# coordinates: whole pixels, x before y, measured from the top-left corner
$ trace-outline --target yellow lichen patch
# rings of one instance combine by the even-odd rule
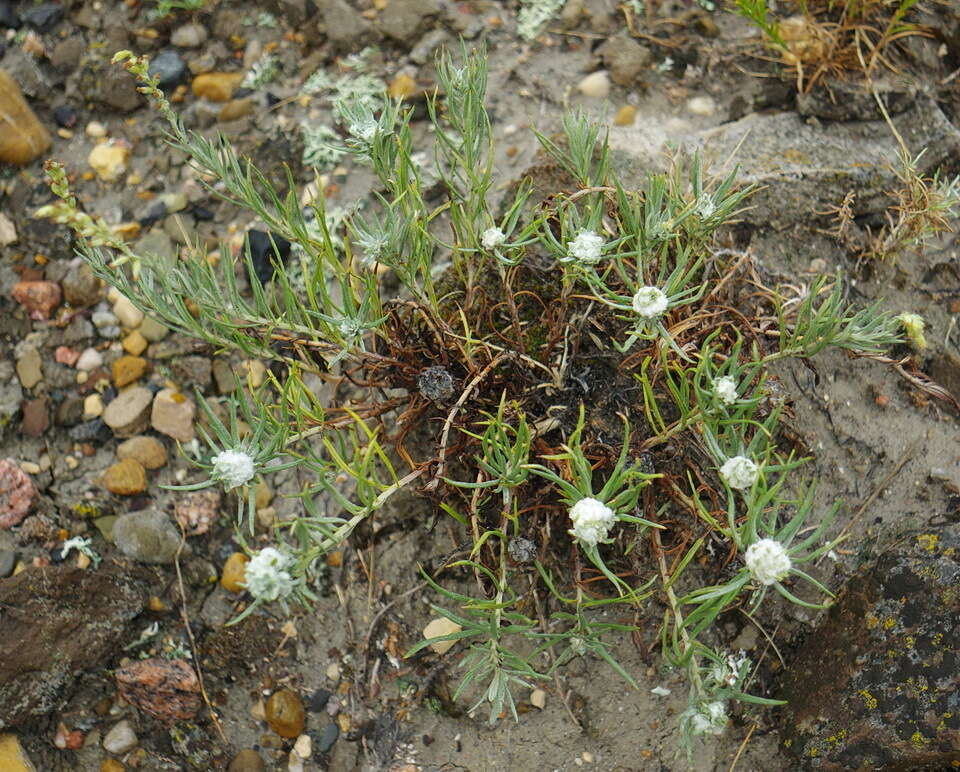
[[[926,743],[930,742],[918,731],[913,733],[910,739],[911,744],[916,748],[919,749],[923,748]]]
[[[939,539],[938,534],[921,534],[915,537],[920,548],[928,552],[933,552],[936,550]]]
[[[883,621],[883,626],[885,630],[889,630],[896,626],[897,623],[895,618],[891,617]]]
[[[878,706],[878,701],[867,689],[861,689],[858,693],[863,699],[868,710],[875,710]]]

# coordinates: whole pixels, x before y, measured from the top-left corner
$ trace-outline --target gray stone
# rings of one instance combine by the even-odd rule
[[[153,398],[153,393],[145,387],[137,386],[131,386],[123,391],[105,407],[102,418],[104,423],[112,430],[117,437],[130,437],[140,433],[146,429],[149,424],[150,409]]]
[[[172,361],[171,366],[172,373],[177,383],[182,387],[197,386],[202,390],[212,383],[211,362],[207,357],[193,355],[178,358]]]
[[[334,723],[330,723],[325,726],[317,741],[317,752],[322,753],[328,753],[331,749],[338,738],[340,733],[338,725]]]
[[[77,424],[82,420],[84,412],[84,398],[73,395],[65,398],[57,407],[54,420],[57,425],[64,426],[73,426]]]
[[[23,387],[27,389],[31,389],[35,386],[43,379],[42,360],[39,351],[33,347],[29,347],[24,349],[18,358],[16,364],[17,374]]]
[[[409,46],[413,45],[421,31],[426,26],[427,20],[438,14],[438,8],[434,0],[391,0],[387,7],[378,17],[378,26],[383,34],[401,44]]]
[[[151,59],[148,71],[150,75],[159,79],[159,86],[164,89],[170,89],[180,84],[185,79],[187,72],[186,65],[180,54],[173,50],[163,50]]]
[[[151,509],[124,514],[117,519],[113,525],[112,534],[115,545],[128,557],[139,562],[154,564],[173,564],[180,542],[180,533],[165,513]]]
[[[319,5],[322,19],[326,32],[327,38],[336,51],[344,53],[355,51],[376,39],[378,35],[372,23],[366,19],[345,0],[320,0]]]
[[[0,431],[12,422],[11,419],[18,413],[23,397],[23,390],[19,380],[15,373],[14,364],[8,360],[0,359]]]
[[[797,94],[796,103],[797,112],[801,115],[836,121],[868,121],[883,120],[883,115],[874,96],[875,91],[891,116],[901,114],[915,105],[918,91],[916,84],[908,80],[885,77],[865,81],[854,78],[830,79],[820,83],[815,88]]]
[[[77,68],[86,48],[85,41],[81,35],[73,35],[60,42],[55,46],[50,55],[50,61],[54,68],[65,73],[71,72]]]
[[[8,577],[13,571],[16,564],[17,553],[11,549],[0,549],[0,579]]]
[[[151,425],[157,431],[181,442],[188,442],[194,438],[194,421],[196,409],[194,401],[180,392],[172,389],[163,389],[154,397],[151,415]]]
[[[144,105],[144,97],[138,93],[134,78],[121,67],[107,66],[97,72],[95,89],[92,96],[95,101],[108,106],[120,112],[130,112]]]
[[[649,49],[626,35],[613,37],[604,42],[595,52],[609,70],[612,81],[617,84],[628,88],[634,86],[639,75],[648,68],[652,60],[652,55]]]
[[[198,23],[188,23],[177,28],[171,33],[170,41],[172,45],[182,48],[194,48],[199,46],[206,41],[208,34],[206,28],[202,25]]]
[[[139,742],[138,738],[129,720],[124,719],[112,727],[103,738],[103,746],[105,750],[114,755],[121,755],[135,748]]]
[[[76,308],[85,308],[93,305],[100,300],[101,292],[101,283],[87,263],[78,258],[72,264],[61,282],[64,298],[70,305]]]

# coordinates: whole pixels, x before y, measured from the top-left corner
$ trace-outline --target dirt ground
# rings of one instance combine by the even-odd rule
[[[659,3],[629,38],[623,12],[605,0],[576,0],[532,43],[518,38],[513,3],[406,1],[387,31],[380,4],[361,3],[349,18],[338,5],[278,0],[261,5],[221,2],[200,13],[152,22],[137,3],[70,0],[61,23],[34,31],[44,54],[29,53],[10,30],[0,67],[12,72],[43,123],[55,131],[54,109],[68,104],[77,115],[76,126],[55,139],[49,155],[66,163],[84,206],[113,224],[143,219],[151,201],[137,192],[191,195],[189,228],[202,238],[228,238],[248,226],[249,219],[210,197],[193,197],[198,186],[178,155],[162,144],[159,120],[137,95],[127,100],[105,61],[119,47],[153,54],[168,49],[170,32],[195,18],[208,33],[196,48],[175,48],[186,61],[212,57],[217,69],[237,70],[271,50],[281,65],[276,79],[253,95],[254,109],[237,120],[224,121],[220,109],[187,93],[175,106],[192,127],[220,129],[268,171],[290,162],[298,185],[311,183],[297,129],[302,121],[329,122],[329,104],[294,99],[306,76],[371,43],[379,46],[370,71],[388,83],[408,73],[421,93],[435,84],[431,52],[463,35],[469,46],[485,41],[490,64],[489,96],[503,189],[538,161],[532,127],[549,134],[566,108],[580,107],[610,123],[610,141],[629,187],[646,168],[663,168],[669,148],[698,147],[721,168],[736,145],[743,179],[761,181],[767,192],[727,235],[730,248],[749,253],[766,282],[807,286],[819,273],[839,267],[850,273],[850,297],[865,304],[882,297],[891,308],[923,315],[930,347],[918,359],[919,370],[960,395],[960,263],[957,239],[950,233],[921,254],[904,254],[897,263],[861,265],[833,236],[820,196],[837,205],[849,190],[859,194],[857,228],[880,225],[893,177],[878,159],[897,148],[878,116],[831,121],[810,110],[798,118],[795,83],[759,47],[756,30],[730,12],[709,12],[685,0]],[[655,647],[661,608],[652,600],[646,628],[615,641],[614,655],[641,685],[635,692],[601,662],[577,658],[549,683],[543,708],[523,703],[519,722],[469,715],[467,698],[449,701],[457,682],[456,654],[397,658],[418,640],[437,600],[421,586],[417,563],[433,566],[462,546],[450,524],[425,501],[403,497],[377,516],[375,526],[331,560],[327,591],[313,612],[297,611],[290,620],[268,613],[234,628],[222,628],[239,601],[215,582],[234,547],[226,516],[207,535],[191,538],[184,560],[185,608],[202,653],[199,659],[226,743],[206,716],[173,728],[115,702],[113,672],[122,656],[86,665],[63,709],[13,729],[39,770],[99,770],[107,755],[97,741],[120,716],[133,717],[140,748],[126,757],[127,768],[150,770],[222,769],[241,748],[258,748],[269,769],[288,769],[289,744],[268,731],[257,710],[263,696],[283,684],[303,695],[315,754],[304,768],[338,770],[781,770],[801,768],[778,744],[777,711],[739,710],[725,735],[697,742],[690,764],[680,750],[676,718],[687,705],[683,680],[665,667]],[[795,410],[791,431],[814,458],[806,471],[819,480],[818,503],[845,502],[837,524],[851,533],[835,557],[818,565],[818,576],[835,589],[886,544],[954,509],[960,478],[957,409],[924,393],[888,364],[832,353],[776,373]],[[36,438],[18,430],[22,417],[12,415],[0,439],[0,458],[43,462],[35,480],[53,528],[92,535],[105,560],[124,560],[75,509],[83,501],[115,515],[147,505],[171,512],[175,495],[157,486],[179,480],[187,464],[175,454],[133,501],[108,495],[95,481],[115,459],[116,438],[101,435],[82,441],[57,422]],[[87,346],[93,331],[71,344],[66,330],[28,319],[9,297],[24,268],[62,277],[72,256],[66,230],[31,218],[29,213],[49,199],[37,163],[0,171],[0,210],[15,223],[20,241],[0,249],[0,366],[18,361],[17,346],[32,334],[50,360],[56,344]],[[734,613],[722,622],[723,643],[762,662],[759,693],[775,694],[777,671],[790,666],[790,651],[817,622],[816,613],[773,602],[762,617],[763,631]],[[928,99],[948,128],[960,111],[960,42],[934,39],[912,42],[906,80],[917,103]],[[128,630],[129,644],[154,621],[159,629],[142,651],[188,649],[175,570],[169,565],[153,569],[150,593],[164,602]],[[131,145],[126,174],[115,184],[83,176],[95,140],[84,129],[93,120]],[[949,174],[960,170],[953,137],[928,117],[916,122],[906,109],[907,141],[932,137],[926,158]],[[370,192],[370,172],[347,165],[328,172],[329,206],[345,206]],[[631,55],[638,71],[600,96],[586,96],[577,86],[598,68],[614,71]],[[51,557],[51,537],[28,539],[0,530],[0,545],[26,564]],[[43,365],[47,392],[54,404],[77,387],[62,367]],[[301,480],[290,471],[273,477],[274,506],[281,518]],[[88,733],[85,747],[63,751],[52,743],[59,721]],[[862,155],[865,176],[836,171],[833,153]],[[615,125],[617,111],[628,105],[637,110],[631,125]],[[786,161],[764,155],[785,145],[796,144]],[[186,342],[172,336],[173,357],[192,353]],[[8,396],[18,375],[0,369]],[[177,242],[172,225],[151,227]],[[75,466],[78,442],[92,446]],[[658,685],[672,690],[667,697],[650,693]],[[797,123],[770,128],[783,115]],[[29,3],[8,4],[23,16]],[[619,50],[627,38],[641,49]],[[424,113],[416,130],[426,137]]]

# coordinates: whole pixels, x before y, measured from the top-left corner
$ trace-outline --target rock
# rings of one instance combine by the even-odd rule
[[[42,365],[41,357],[39,351],[33,347],[29,347],[24,350],[17,359],[16,366],[16,370],[22,386],[27,389],[31,389],[43,380]]]
[[[81,35],[73,35],[57,43],[50,55],[50,61],[53,67],[63,73],[70,73],[77,68],[86,49],[85,41]]]
[[[705,117],[713,116],[716,111],[716,105],[713,99],[707,96],[695,96],[688,100],[686,106],[687,111],[694,115]]]
[[[303,760],[309,759],[312,755],[312,740],[310,736],[306,734],[302,734],[297,739],[292,750]]]
[[[612,122],[616,126],[630,126],[635,122],[637,111],[636,107],[629,105],[625,105],[617,111]]]
[[[0,529],[8,529],[19,524],[28,514],[33,500],[36,495],[36,490],[31,479],[19,466],[13,459],[0,460]]]
[[[274,275],[276,263],[285,264],[289,256],[291,248],[291,242],[278,234],[251,229],[246,234],[249,253],[257,276],[262,283],[267,283]]]
[[[142,435],[125,440],[117,448],[117,456],[119,460],[132,459],[138,462],[144,469],[155,470],[164,467],[167,462],[167,452],[163,443],[156,438]]]
[[[422,29],[430,18],[437,14],[438,8],[434,0],[391,0],[378,17],[378,25],[383,34],[397,42],[409,48],[415,43]]]
[[[106,759],[100,763],[99,772],[126,772],[125,766],[120,762],[114,759]]]
[[[121,388],[137,381],[145,374],[147,367],[147,360],[141,357],[135,356],[125,355],[116,360],[112,366],[112,375],[114,383],[117,388]]]
[[[134,304],[131,300],[122,294],[118,294],[112,305],[112,311],[122,326],[128,329],[135,329],[141,324],[144,318],[144,313],[138,308]]]
[[[233,553],[227,560],[224,566],[220,581],[221,586],[226,590],[233,593],[239,593],[245,591],[245,570],[249,559],[244,553]]]
[[[339,736],[340,732],[338,725],[335,723],[330,723],[325,726],[317,742],[317,752],[323,754],[329,753]]]
[[[610,81],[607,73],[603,69],[586,76],[578,83],[577,88],[583,95],[593,98],[605,98],[609,95],[610,89]]]
[[[37,772],[36,768],[22,747],[17,737],[12,734],[0,734],[0,768],[6,772]]]
[[[61,292],[60,287],[56,282],[46,281],[22,281],[15,285],[12,292],[13,298],[28,310],[31,319],[38,320],[44,320],[49,319],[52,312],[61,302]]]
[[[113,338],[119,337],[120,332],[118,319],[111,311],[97,310],[91,316],[91,320],[99,333],[102,337]]]
[[[186,65],[178,52],[171,50],[164,50],[151,58],[148,68],[148,74],[159,79],[159,85],[161,89],[168,90],[174,88],[185,80],[187,72]]]
[[[914,106],[917,96],[917,87],[915,83],[889,76],[880,76],[866,81],[854,78],[827,79],[809,92],[798,93],[796,99],[796,111],[803,116],[814,116],[825,120],[842,121],[867,121],[882,120],[883,116],[874,97],[875,91],[891,116],[900,114]]]
[[[57,407],[54,421],[56,425],[70,427],[75,425],[84,419],[84,399],[78,396],[72,395],[65,398]]]
[[[147,483],[144,467],[137,461],[131,458],[127,458],[117,462],[106,469],[101,479],[102,483],[112,494],[128,496],[141,493],[146,489]]]
[[[305,721],[305,711],[302,701],[298,695],[289,689],[283,689],[272,694],[266,704],[266,720],[272,731],[284,738],[296,738],[303,732]]]
[[[103,738],[103,748],[110,753],[117,755],[121,755],[126,753],[134,748],[138,745],[139,740],[129,720],[124,719],[112,727]]]
[[[199,535],[207,532],[216,521],[220,513],[221,494],[213,488],[189,493],[178,499],[175,505],[175,517],[187,535]]]
[[[462,626],[444,617],[439,617],[430,621],[423,630],[423,635],[425,639],[434,638],[457,633],[462,630]],[[456,640],[446,640],[432,643],[429,648],[438,654],[444,654],[455,645]]]
[[[545,708],[547,694],[545,690],[538,688],[531,690],[530,699],[530,704],[541,710]]]
[[[265,762],[257,751],[252,749],[244,749],[237,754],[231,761],[226,772],[265,772],[266,768]]]
[[[103,400],[99,393],[94,393],[87,396],[83,402],[83,416],[84,420],[90,420],[102,416],[104,409]]]
[[[106,562],[95,572],[61,565],[28,569],[0,583],[0,608],[4,609],[0,633],[0,727],[13,726],[38,719],[57,709],[70,698],[75,678],[88,669],[100,669],[131,637],[129,625],[141,612],[147,599],[148,581],[138,573]]]
[[[144,387],[134,386],[125,390],[106,406],[103,413],[103,420],[117,437],[129,437],[141,433],[149,424],[150,407],[153,400],[153,393]]]
[[[169,329],[159,322],[149,317],[145,317],[138,330],[143,337],[149,342],[158,342],[164,339],[169,333]]]
[[[0,549],[0,580],[11,575],[16,565],[17,555],[15,551],[7,549]]]
[[[21,13],[20,18],[22,22],[40,31],[48,31],[60,23],[64,15],[64,9],[62,5],[58,3],[43,3],[28,8]]]
[[[400,73],[389,83],[387,91],[391,99],[404,99],[413,95],[416,91],[416,80],[408,74]]]
[[[24,401],[21,406],[22,419],[21,424],[21,431],[33,437],[40,437],[46,432],[50,425],[49,404],[45,397]]]
[[[177,28],[171,34],[170,41],[172,45],[182,48],[194,48],[199,46],[206,41],[208,34],[206,28],[197,23],[188,23]]]
[[[372,23],[365,18],[345,0],[319,0],[318,4],[320,8],[327,38],[336,51],[343,53],[355,52],[364,46],[375,41],[378,36]]]
[[[78,115],[75,109],[68,105],[60,105],[54,108],[53,115],[55,121],[60,128],[72,129],[77,123],[78,119]]]
[[[652,54],[649,48],[624,35],[610,38],[601,45],[596,51],[604,65],[609,69],[610,77],[614,83],[629,88],[634,86],[640,74],[649,67],[652,61]]]
[[[820,625],[808,635],[785,671],[780,697],[789,701],[782,710],[781,738],[787,751],[798,758],[798,769],[846,770],[877,769],[946,769],[960,760],[960,718],[955,707],[960,688],[960,641],[955,632],[960,613],[960,562],[960,525],[954,524],[890,542],[895,545],[883,551],[876,562],[851,579]]]
[[[17,14],[11,5],[9,0],[0,0],[0,28],[17,29],[21,26],[21,22]]]
[[[18,242],[18,236],[16,230],[15,225],[6,214],[0,211],[0,248],[7,247]]]
[[[236,390],[240,385],[240,380],[229,360],[218,358],[212,362],[212,372],[217,388],[218,394],[229,394]]]
[[[74,261],[61,282],[64,298],[72,306],[76,308],[86,308],[95,304],[99,301],[101,294],[101,281],[96,277],[88,264],[79,259]]]
[[[217,116],[217,121],[223,123],[238,120],[249,115],[253,114],[257,107],[255,99],[248,97],[237,99],[232,99],[222,107]]]
[[[134,330],[125,337],[121,342],[123,349],[129,354],[135,357],[139,356],[148,347],[148,341],[138,330]]]
[[[209,358],[197,355],[180,357],[173,361],[171,367],[172,374],[178,383],[185,386],[196,386],[203,390],[212,383],[212,367]]]
[[[99,351],[93,348],[86,348],[80,355],[75,364],[76,369],[85,372],[89,372],[98,368],[103,364],[103,358]]]
[[[227,102],[232,98],[234,91],[238,88],[244,77],[243,73],[210,72],[202,74],[195,77],[192,83],[192,91],[195,96],[207,99],[214,102]]]
[[[23,395],[23,390],[18,378],[16,377],[13,363],[0,357],[0,434],[4,427],[10,425],[11,420],[19,410]]]
[[[121,515],[113,525],[113,540],[118,549],[127,556],[139,562],[155,564],[173,564],[180,541],[180,533],[173,525],[167,515],[156,510],[142,510]]]
[[[89,97],[94,101],[99,102],[120,112],[132,112],[143,105],[143,98],[137,90],[136,82],[130,74],[118,67],[107,65],[96,72],[95,88]]]
[[[114,182],[120,179],[126,172],[130,149],[125,143],[110,140],[101,144],[96,145],[90,152],[87,159],[88,164],[102,181]]]
[[[194,402],[180,392],[172,389],[164,389],[157,394],[153,402],[151,424],[155,430],[182,442],[188,442],[194,438],[194,428],[195,406]]]
[[[159,719],[171,723],[178,720],[188,720],[196,716],[201,705],[201,696],[199,683],[196,673],[187,661],[180,659],[173,660],[156,658],[139,661],[117,670],[115,675],[121,696],[129,703]]]

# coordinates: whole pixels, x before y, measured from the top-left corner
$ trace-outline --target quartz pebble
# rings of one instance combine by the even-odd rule
[[[102,397],[97,392],[84,397],[83,408],[83,416],[84,420],[89,420],[100,417],[103,414],[104,408]]]
[[[296,738],[303,732],[305,720],[305,713],[303,704],[299,696],[291,690],[285,689],[273,693],[266,703],[266,720],[272,731],[284,738]]]
[[[117,437],[129,437],[141,433],[149,424],[150,408],[153,397],[152,391],[140,386],[133,386],[126,389],[105,407],[103,414],[103,420]]]
[[[530,697],[530,703],[535,707],[542,710],[546,704],[546,699],[547,695],[545,690],[539,688],[532,690]]]
[[[233,553],[227,560],[224,566],[220,582],[221,586],[226,590],[233,593],[239,593],[245,591],[245,570],[249,559],[244,553]]]
[[[145,317],[138,330],[141,335],[149,342],[157,342],[163,340],[169,332],[168,328],[163,325],[159,322],[149,317]]]
[[[87,163],[101,180],[107,182],[114,182],[120,179],[126,172],[130,149],[124,142],[107,141],[94,147],[90,152],[87,158]]]
[[[0,212],[0,247],[5,247],[17,243],[18,237],[15,225],[6,214]]]
[[[155,430],[182,442],[188,442],[194,438],[194,428],[195,406],[194,402],[179,391],[172,389],[164,389],[158,393],[154,399],[151,418],[151,424]]]
[[[112,310],[122,326],[128,329],[132,329],[136,328],[142,323],[144,316],[143,312],[138,309],[129,298],[123,295],[118,295],[113,303]]]
[[[448,635],[462,631],[462,626],[444,617],[439,617],[430,621],[423,630],[423,635],[425,639],[433,638]],[[438,654],[443,654],[456,644],[456,640],[444,640],[430,644],[430,648]]]
[[[707,96],[695,96],[688,100],[686,107],[689,112],[695,115],[706,117],[712,116],[716,111],[716,105],[713,99]]]
[[[138,462],[131,458],[126,458],[110,466],[103,474],[102,481],[105,487],[113,494],[127,496],[142,493],[146,488],[147,483],[144,467]]]
[[[577,86],[578,90],[585,96],[595,98],[604,98],[608,96],[610,92],[610,81],[606,71],[600,70],[584,77]]]
[[[163,443],[154,437],[140,435],[126,440],[117,447],[117,456],[119,460],[133,459],[146,469],[151,470],[162,468],[167,462],[167,452]]]
[[[85,134],[89,137],[95,139],[103,138],[107,136],[107,129],[100,121],[90,121],[85,128]]]
[[[195,23],[183,25],[175,29],[171,34],[170,41],[172,45],[182,48],[194,48],[200,46],[207,38],[207,31],[202,25]]]
[[[76,369],[87,372],[97,369],[103,364],[103,357],[95,348],[87,348],[82,352],[75,364]]]
[[[121,755],[131,750],[136,747],[139,741],[137,736],[131,724],[128,720],[124,719],[111,728],[103,738],[103,748],[114,755]]]

